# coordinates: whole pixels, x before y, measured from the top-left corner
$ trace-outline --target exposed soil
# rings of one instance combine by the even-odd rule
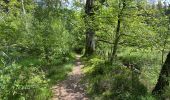
[[[83,83],[81,81],[82,76],[83,78],[83,74],[81,69],[84,65],[83,66],[80,60],[80,56],[78,54],[76,57],[75,65],[71,73],[68,74],[68,78],[65,80],[61,82],[55,86],[52,87],[53,94],[54,94],[52,98],[52,100],[89,100],[85,93],[84,88],[85,87]]]

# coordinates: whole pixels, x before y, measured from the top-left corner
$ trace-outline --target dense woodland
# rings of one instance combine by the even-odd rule
[[[0,100],[50,100],[53,95],[51,88],[54,85],[66,79],[69,72],[71,72],[75,62],[75,55],[82,55],[81,60],[84,65],[82,69],[84,76],[81,81],[81,84],[85,84],[85,90],[90,100],[170,100],[170,6],[168,0],[158,0],[158,2],[150,2],[147,0],[0,0]]]

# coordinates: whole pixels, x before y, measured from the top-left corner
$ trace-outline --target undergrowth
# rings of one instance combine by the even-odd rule
[[[117,57],[116,61],[112,64],[109,63],[101,57],[99,56],[92,56],[90,60],[86,60],[86,58],[84,58],[86,65],[85,63],[84,71],[85,75],[84,80],[87,84],[87,92],[92,98],[92,100],[144,100],[156,100],[156,97],[152,96],[151,93],[152,88],[154,87],[158,77],[161,63],[161,59],[157,58],[158,54],[149,52],[145,53],[137,51],[133,51],[129,52],[128,49],[126,52],[120,53],[117,56]]]
[[[74,54],[66,56],[61,56],[58,60],[58,58],[53,59],[53,61],[49,63],[45,62],[45,60],[38,58],[40,57],[29,56],[22,59],[18,61],[14,61],[13,64],[11,64],[7,66],[1,66],[0,69],[0,100],[2,99],[3,100],[50,100],[52,96],[51,86],[64,79],[67,77],[67,73],[71,71],[73,66],[74,58]]]

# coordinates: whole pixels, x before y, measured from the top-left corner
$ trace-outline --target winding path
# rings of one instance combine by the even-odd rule
[[[80,82],[83,75],[81,69],[84,65],[83,66],[80,60],[80,55],[77,55],[76,58],[75,67],[73,67],[73,69],[71,73],[69,73],[68,78],[55,86],[52,87],[53,94],[54,94],[52,98],[52,100],[89,100],[86,95],[84,91],[84,85]]]

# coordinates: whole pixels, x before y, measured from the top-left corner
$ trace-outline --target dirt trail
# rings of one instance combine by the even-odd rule
[[[84,85],[80,83],[81,79],[83,75],[81,69],[84,65],[83,66],[80,60],[80,56],[78,55],[77,54],[76,59],[75,66],[72,71],[73,72],[69,73],[68,78],[55,86],[52,88],[54,96],[53,96],[52,100],[89,100],[86,95],[84,91]]]

